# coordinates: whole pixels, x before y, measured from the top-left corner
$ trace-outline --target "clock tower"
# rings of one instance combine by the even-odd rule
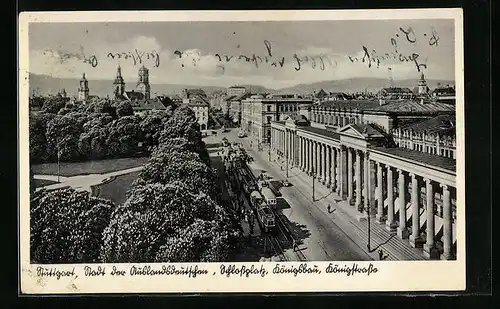
[[[115,98],[122,96],[125,90],[125,83],[123,78],[121,74],[121,67],[119,66],[118,65],[116,77],[113,83],[114,89]]]
[[[139,79],[136,88],[137,91],[143,93],[143,94],[146,99],[150,99],[150,93],[149,74],[149,70],[143,66],[139,69]]]

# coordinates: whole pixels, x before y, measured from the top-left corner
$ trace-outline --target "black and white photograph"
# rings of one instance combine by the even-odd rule
[[[22,289],[27,293],[216,291],[329,291],[354,290],[457,289],[465,287],[464,126],[462,16],[459,9],[422,10],[308,11],[286,14],[278,11],[198,12],[94,12],[23,13],[20,18],[19,105],[21,183],[20,228]]]

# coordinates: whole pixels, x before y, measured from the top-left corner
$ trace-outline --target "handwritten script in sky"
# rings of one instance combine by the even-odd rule
[[[417,71],[420,72],[425,69],[427,69],[427,57],[423,59],[420,54],[413,52],[409,54],[405,54],[398,49],[405,45],[415,45],[418,41],[422,41],[429,46],[434,48],[438,48],[440,38],[437,32],[431,27],[430,33],[424,32],[417,35],[411,27],[404,28],[400,27],[393,37],[390,38],[391,51],[379,54],[375,49],[369,50],[366,46],[362,46],[362,57],[358,56],[348,56],[351,63],[360,62],[366,64],[370,69],[372,66],[379,68],[381,63],[389,61],[404,62],[413,62]]]

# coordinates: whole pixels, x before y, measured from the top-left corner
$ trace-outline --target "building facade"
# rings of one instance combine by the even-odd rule
[[[232,86],[227,89],[227,95],[230,96],[239,96],[244,94],[248,91],[247,90],[245,87],[241,86]]]
[[[195,114],[201,130],[206,130],[208,125],[208,116],[210,104],[207,97],[205,93],[202,89],[184,89],[182,94],[183,100],[183,104],[187,106],[192,109]]]
[[[358,220],[374,219],[375,224],[384,225],[387,230],[396,232],[398,237],[407,241],[409,245],[420,249],[425,256],[432,259],[443,259],[450,260],[456,258],[456,161],[452,158],[434,155],[394,146],[386,132],[374,124],[356,124],[348,123],[337,129],[326,129],[299,123],[290,118],[285,121],[272,121],[271,126],[271,150],[286,159],[289,165],[298,168],[325,186],[356,209],[358,213]]]
[[[455,105],[426,100],[390,100],[372,99],[370,100],[355,100],[322,102],[321,104],[312,106],[307,116],[314,123],[318,125],[327,126],[338,128],[350,124],[362,124],[373,123],[379,125],[385,132],[389,132],[394,129],[404,125],[419,121],[429,119],[441,115],[455,115]]]
[[[299,114],[299,105],[312,105],[312,99],[305,99],[297,95],[268,95],[265,97],[261,95],[253,95],[248,98],[241,101],[241,121],[240,126],[242,130],[246,131],[249,136],[255,139],[260,143],[269,143],[271,140],[271,125],[272,121],[279,121],[285,119],[286,116]]]

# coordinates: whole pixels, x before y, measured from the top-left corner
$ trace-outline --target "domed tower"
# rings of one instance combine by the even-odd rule
[[[119,96],[123,95],[123,94],[125,90],[125,85],[124,80],[121,74],[121,67],[119,66],[118,65],[116,77],[113,83],[114,88],[114,92],[115,98]]]
[[[149,70],[143,66],[139,69],[139,79],[136,87],[137,91],[143,93],[143,94],[146,99],[150,99],[150,93],[149,74]]]
[[[89,91],[88,82],[85,76],[85,73],[83,73],[83,76],[79,83],[78,94],[78,100],[81,101],[87,101],[89,95]]]
[[[424,75],[424,74],[422,71],[420,79],[418,83],[418,94],[420,95],[427,94],[429,89],[426,82]]]

